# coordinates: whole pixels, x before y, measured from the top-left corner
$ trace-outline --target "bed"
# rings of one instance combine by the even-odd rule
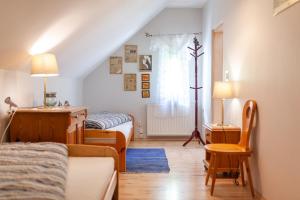
[[[87,145],[67,145],[55,143],[13,143],[9,144],[0,145],[0,199],[12,200],[21,199],[25,200],[34,199],[61,200],[105,200],[118,199],[118,165],[118,154],[112,147],[102,147]]]
[[[68,145],[69,164],[68,169],[68,179],[66,187],[66,200],[83,200],[81,199],[89,200],[95,199],[112,200],[118,200],[119,176],[119,158],[118,154],[115,149],[111,148],[111,147],[87,145]]]
[[[116,149],[119,155],[119,168],[121,172],[126,172],[126,151],[128,146],[130,142],[134,140],[134,126],[135,124],[133,115],[121,113],[102,112],[95,114],[88,114],[86,121],[86,126],[84,136],[84,144],[93,145],[104,146],[108,146],[112,147]]]

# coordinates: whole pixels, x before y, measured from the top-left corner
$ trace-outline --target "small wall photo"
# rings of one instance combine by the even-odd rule
[[[152,71],[152,55],[140,55],[139,58],[139,70],[142,71]]]
[[[141,74],[141,81],[150,81],[150,74]]]
[[[124,74],[124,91],[136,91],[136,74]]]
[[[150,90],[142,90],[142,98],[150,98]]]
[[[142,89],[150,89],[150,82],[142,82]]]
[[[137,63],[137,45],[125,45],[125,62],[128,63]]]
[[[110,74],[122,74],[122,65],[123,65],[122,61],[122,57],[110,57]]]

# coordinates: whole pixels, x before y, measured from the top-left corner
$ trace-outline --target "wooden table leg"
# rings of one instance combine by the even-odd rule
[[[218,157],[217,153],[214,153],[214,158],[215,156],[213,166],[213,175],[212,180],[211,191],[211,195],[213,195],[214,189],[216,178],[218,163]]]
[[[209,179],[210,176],[212,171],[212,167],[214,162],[214,154],[211,154],[211,157],[208,170],[207,172],[205,184],[207,186]]]

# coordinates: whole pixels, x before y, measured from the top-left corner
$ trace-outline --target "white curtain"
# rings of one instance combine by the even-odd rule
[[[160,108],[160,114],[165,115],[170,115],[172,116],[180,114],[188,114],[190,107],[190,58],[191,60],[190,51],[186,48],[193,43],[193,37],[189,35],[180,35],[176,36],[163,36],[155,37],[151,38],[151,42],[150,49],[153,52],[157,52],[158,58],[158,81],[157,88],[158,94],[156,100]]]

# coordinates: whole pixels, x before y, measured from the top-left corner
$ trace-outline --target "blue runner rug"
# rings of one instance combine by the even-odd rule
[[[166,156],[165,151],[163,148],[128,148],[126,154],[126,162],[127,172],[130,173],[168,173],[170,170]]]

